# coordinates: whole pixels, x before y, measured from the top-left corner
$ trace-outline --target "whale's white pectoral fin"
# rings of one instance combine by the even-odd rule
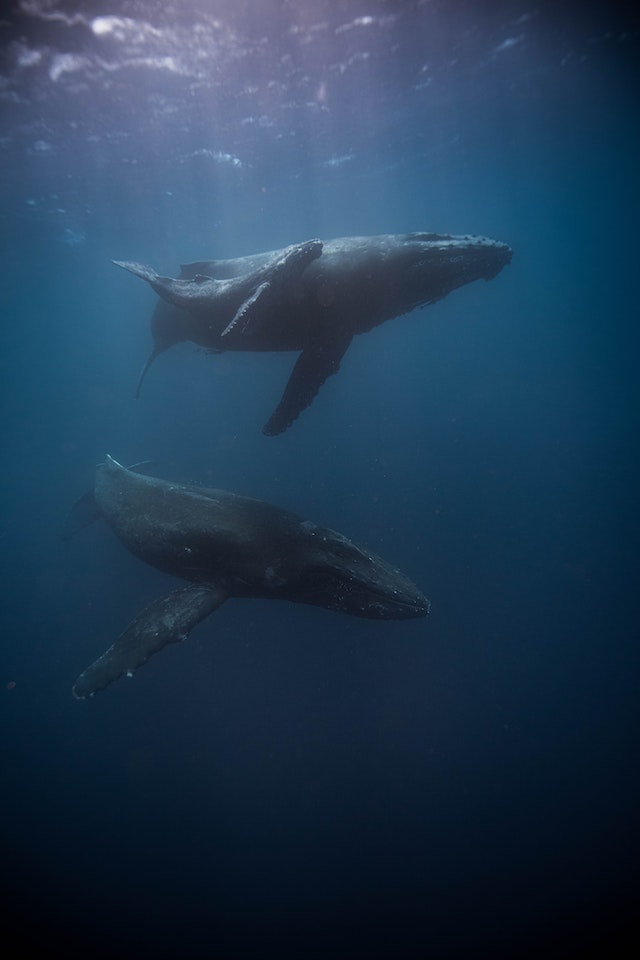
[[[352,334],[331,339],[304,349],[298,358],[285,388],[283,395],[277,407],[263,428],[263,433],[269,436],[277,435],[289,427],[297,418],[301,412],[309,406],[327,378],[339,370],[342,358],[352,340]]]
[[[298,280],[310,262],[318,258],[322,252],[323,242],[317,239],[290,246],[284,252],[281,258],[274,263],[266,265],[258,270],[258,278],[262,275],[265,279],[259,282],[255,290],[241,304],[233,318],[223,331],[220,337],[225,337],[237,327],[243,335],[250,335],[262,328],[275,299],[287,285]]]
[[[263,281],[257,288],[252,295],[243,302],[230,322],[222,332],[221,337],[225,337],[240,323],[240,332],[244,335],[253,332],[261,326],[264,318],[264,309],[261,314],[256,308],[256,304],[261,300],[260,306],[263,307],[265,298],[272,285],[267,281]]]
[[[91,696],[125,674],[130,676],[153,655],[169,643],[185,640],[192,629],[225,601],[228,595],[227,591],[218,584],[193,583],[155,601],[135,617],[115,643],[80,675],[74,684],[73,691],[75,698],[82,699]]]

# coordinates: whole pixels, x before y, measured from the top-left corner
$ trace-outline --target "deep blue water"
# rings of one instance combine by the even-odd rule
[[[1,483],[3,784],[2,828],[5,925],[28,946],[98,956],[257,956],[271,951],[340,956],[555,956],[596,944],[613,957],[632,916],[638,881],[637,370],[638,34],[613,5],[358,0],[242,3],[89,3],[38,0],[17,6],[0,27],[3,470]],[[205,483],[268,500],[365,543],[411,576],[433,602],[427,620],[376,623],[291,604],[232,599],[178,646],[87,702],[72,699],[71,683],[143,607],[176,583],[129,556],[105,526],[95,525],[64,545],[59,534],[67,512],[107,452],[125,464],[152,457],[161,476]],[[466,286],[441,302],[358,337],[311,407],[279,438],[260,433],[293,365],[287,354],[207,355],[186,344],[159,357],[135,402],[135,381],[149,349],[153,292],[109,261],[135,259],[173,275],[181,261],[243,255],[309,238],[415,231],[483,234],[510,243],[514,260],[494,281]]]

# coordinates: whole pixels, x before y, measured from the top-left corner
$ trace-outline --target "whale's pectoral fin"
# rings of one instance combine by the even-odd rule
[[[264,322],[272,313],[274,304],[284,293],[288,285],[297,282],[309,264],[321,255],[323,246],[322,241],[315,239],[290,246],[275,263],[269,263],[258,270],[258,277],[264,277],[251,294],[240,306],[234,316],[220,336],[224,337],[236,329],[244,335],[251,335],[263,326]]]
[[[272,268],[268,268],[272,279],[281,279],[287,281],[299,279],[302,274],[310,263],[321,256],[323,248],[323,242],[317,238],[287,247],[281,258]]]
[[[252,333],[261,326],[265,313],[265,305],[271,285],[268,281],[264,281],[257,288],[251,296],[241,304],[233,318],[221,334],[223,338],[239,325],[239,331],[244,335]]]
[[[78,677],[73,687],[74,697],[81,699],[91,696],[125,674],[130,676],[153,655],[169,643],[185,640],[192,629],[224,602],[228,595],[227,591],[219,584],[191,584],[157,600],[136,616],[116,642]]]
[[[299,355],[279,404],[263,428],[263,433],[271,437],[282,432],[292,424],[303,410],[309,406],[327,378],[338,371],[342,358],[352,339],[352,335],[343,335],[307,348]]]

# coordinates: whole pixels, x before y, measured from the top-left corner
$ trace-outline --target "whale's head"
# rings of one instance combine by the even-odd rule
[[[478,280],[492,280],[512,259],[512,250],[507,244],[481,236],[466,235],[459,236],[423,233],[405,235],[394,250],[398,267],[395,284],[391,289],[391,296],[398,298],[401,293],[403,311],[433,303],[441,299],[457,288]]]
[[[464,236],[440,236],[434,244],[435,252],[443,262],[448,264],[453,268],[452,274],[463,269],[466,283],[477,279],[491,280],[512,260],[512,249],[505,243],[481,236],[466,235]]]
[[[371,619],[408,619],[428,615],[430,603],[415,584],[399,570],[373,553],[357,545],[339,533],[304,522],[309,536],[314,542],[305,559],[287,585],[287,592],[299,602],[310,603],[343,613]]]

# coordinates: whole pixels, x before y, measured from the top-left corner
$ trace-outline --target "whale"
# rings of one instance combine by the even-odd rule
[[[118,266],[147,282],[160,298],[151,319],[153,347],[140,375],[136,396],[149,369],[157,356],[179,342],[190,341],[212,353],[228,351],[291,351],[299,354],[279,403],[262,429],[270,437],[284,432],[312,402],[326,379],[338,371],[343,357],[354,337],[415,309],[435,303],[454,290],[473,281],[493,279],[513,257],[509,245],[481,236],[458,236],[429,233],[412,233],[399,235],[355,236],[323,241],[315,239],[273,251],[225,260],[196,261],[182,265],[178,278],[161,276],[148,266],[132,261],[112,261]]]
[[[318,606],[334,612],[378,620],[401,620],[427,616],[430,604],[419,588],[393,565],[334,530],[317,525],[275,505],[231,492],[164,480],[141,473],[141,465],[128,469],[109,456],[96,469],[93,488],[77,501],[64,524],[63,537],[68,541],[95,520],[103,518],[126,549],[150,566],[188,582],[156,600],[135,616],[115,642],[80,674],[73,685],[73,695],[80,700],[91,697],[122,676],[130,676],[167,644],[186,640],[191,630],[232,597],[283,600]]]

